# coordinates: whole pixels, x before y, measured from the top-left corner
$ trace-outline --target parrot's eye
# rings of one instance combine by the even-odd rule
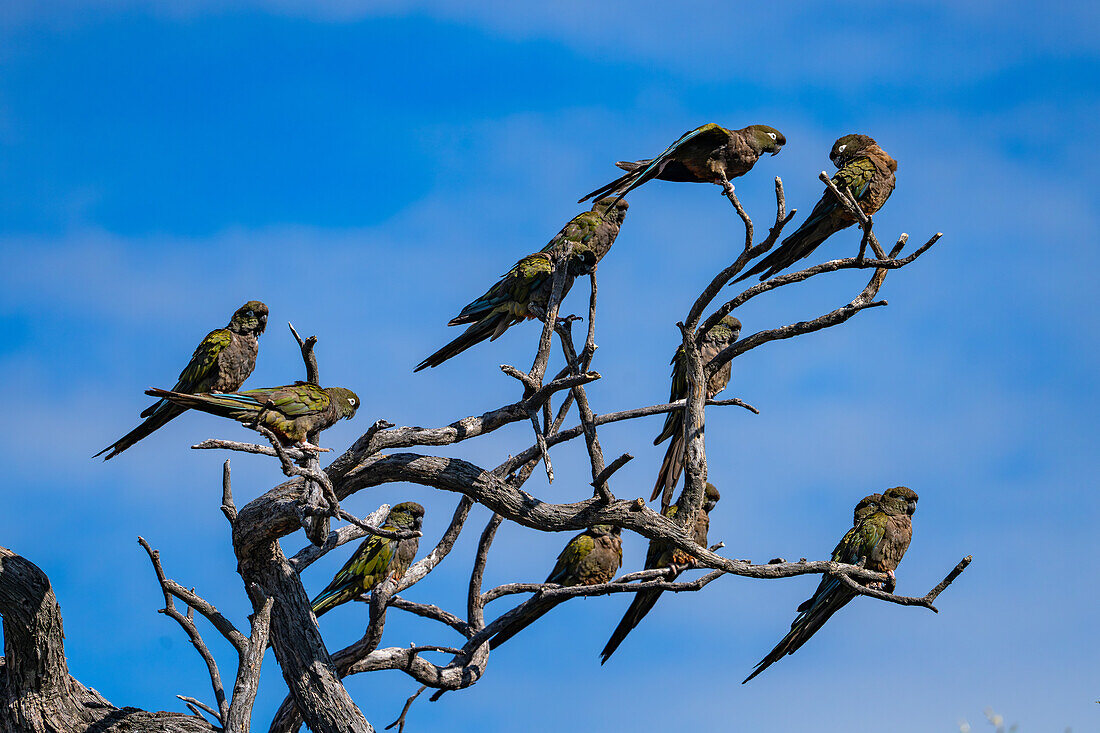
[[[844,145],[839,146],[837,152],[840,153],[844,151],[847,146],[846,147],[846,144]]]
[[[349,402],[353,407],[356,403],[356,400],[353,398],[349,398]]]
[[[777,138],[776,134],[772,132],[771,132],[766,133],[770,136],[773,141],[775,141]]]

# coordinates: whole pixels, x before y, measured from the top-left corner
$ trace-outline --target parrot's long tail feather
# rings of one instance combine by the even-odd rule
[[[174,392],[154,388],[146,391],[148,395],[165,399],[181,407],[195,409],[220,416],[236,418],[240,413],[258,409],[261,405],[255,398],[245,395],[223,393],[203,394],[190,394]]]
[[[141,412],[139,416],[143,418],[151,417],[155,412],[168,404],[167,400],[159,400],[154,403]]]
[[[598,199],[606,195],[613,193],[621,194],[620,198],[629,190],[630,186],[639,175],[638,170],[630,170],[622,176],[603,186],[587,194],[578,200],[578,203],[582,203],[590,199]]]
[[[677,429],[672,434],[661,465],[650,500],[655,500],[659,494],[662,498],[661,503],[662,510],[666,509],[671,503],[671,498],[682,471],[684,458],[684,443],[682,430]]]
[[[186,408],[167,402],[158,402],[154,410],[150,412],[145,420],[135,428],[114,443],[97,453],[93,458],[108,453],[103,460],[108,460],[122,452],[184,412]]]
[[[498,313],[486,319],[470,326],[458,337],[422,361],[413,371],[416,372],[428,367],[435,367],[475,345],[493,337],[498,331],[502,332],[512,325],[509,321],[510,317],[507,313]]]
[[[505,626],[502,630],[492,637],[490,644],[490,649],[495,649],[539,619],[562,601],[558,600],[551,600],[536,604],[525,613],[523,618]]]
[[[751,268],[736,278],[733,282],[739,282],[760,273],[761,282],[778,273],[811,254],[822,243],[835,232],[835,227],[829,216],[820,216],[815,219],[809,219],[795,232],[783,240],[777,249],[770,253]]]
[[[828,620],[836,612],[855,597],[851,590],[838,586],[820,596],[818,602],[810,604],[809,608],[798,616],[792,624],[790,632],[757,664],[753,671],[741,684],[748,682],[784,656],[792,654],[810,639]],[[805,607],[805,602],[800,608]]]
[[[628,634],[635,628],[654,606],[662,593],[659,589],[654,591],[644,591],[636,594],[634,599],[607,642],[601,653],[601,665],[607,662]]]
[[[344,602],[348,599],[345,587],[339,586],[330,586],[324,590],[310,603],[315,617],[319,617],[328,611]]]

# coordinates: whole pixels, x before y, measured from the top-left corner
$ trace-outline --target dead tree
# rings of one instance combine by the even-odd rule
[[[724,192],[745,226],[744,244],[735,260],[706,284],[680,324],[690,388],[687,400],[596,414],[589,403],[588,389],[601,375],[591,369],[596,351],[597,274],[591,273],[586,340],[578,353],[573,332],[574,317],[558,318],[567,271],[560,256],[553,270],[552,291],[533,363],[527,371],[503,364],[502,371],[520,382],[521,398],[509,404],[435,428],[401,427],[380,419],[325,469],[315,454],[284,447],[264,430],[270,446],[209,439],[193,448],[233,450],[276,458],[289,479],[237,510],[233,498],[229,461],[224,464],[222,504],[243,585],[254,609],[247,634],[196,593],[168,577],[156,550],[140,537],[164,595],[164,613],[180,625],[208,667],[214,704],[180,696],[193,715],[116,708],[67,675],[60,611],[45,575],[27,560],[0,548],[0,609],[4,622],[5,658],[0,670],[0,723],[9,731],[213,731],[248,732],[263,654],[269,643],[290,692],[269,728],[272,733],[295,731],[303,722],[319,733],[365,732],[374,730],[341,683],[350,674],[399,669],[420,685],[393,723],[402,727],[412,702],[428,687],[437,696],[476,684],[489,667],[489,638],[538,606],[533,601],[659,589],[675,592],[697,592],[727,574],[766,580],[821,573],[837,576],[856,593],[895,604],[928,607],[970,562],[966,557],[923,597],[905,597],[869,587],[887,578],[858,566],[825,561],[755,563],[730,559],[694,543],[689,529],[703,502],[707,471],[704,425],[707,407],[735,406],[757,413],[757,409],[739,399],[706,400],[704,388],[711,374],[733,359],[764,344],[839,325],[861,311],[887,305],[876,297],[888,273],[914,262],[938,242],[938,233],[907,257],[900,257],[908,237],[903,233],[888,253],[879,245],[869,218],[822,174],[833,195],[858,219],[863,235],[858,256],[821,263],[753,285],[704,316],[722,291],[750,261],[770,250],[795,212],[786,213],[782,182],[775,179],[777,216],[766,237],[754,246],[754,225],[729,185]],[[369,620],[363,638],[343,649],[329,651],[321,634],[299,575],[320,557],[369,533],[383,534],[387,505],[361,520],[340,508],[340,501],[364,489],[390,482],[408,482],[459,495],[451,522],[437,543],[398,580],[388,580],[369,595]],[[667,570],[632,571],[602,585],[567,587],[536,583],[512,583],[485,590],[481,585],[496,531],[504,520],[541,532],[563,532],[607,523],[678,547],[708,572],[692,581],[670,581]],[[674,411],[684,410],[685,476],[678,514],[672,520],[650,509],[641,498],[617,498],[611,489],[612,476],[633,457],[625,454],[607,462],[597,433],[601,425]],[[850,269],[870,271],[868,283],[851,301],[815,318],[754,333],[732,344],[707,366],[699,356],[702,333],[751,298],[828,273]],[[475,503],[494,512],[482,532],[470,572],[466,608],[459,613],[401,595],[437,568],[455,544]],[[583,436],[591,463],[591,494],[570,503],[550,503],[523,490],[540,462],[552,482],[551,448]],[[453,446],[521,421],[532,425],[533,443],[490,469],[457,457],[428,456],[414,451],[419,447]],[[439,622],[442,637],[408,647],[380,647],[390,608]],[[228,694],[216,660],[196,627],[196,613],[205,618],[237,653],[237,668]],[[301,348],[309,382],[319,379],[313,337],[303,340],[290,327]],[[530,594],[532,598],[495,617],[486,612],[490,602],[513,594]],[[285,557],[278,540],[302,529],[309,542],[294,557]],[[547,380],[547,370],[555,339],[564,357],[564,367]],[[575,403],[578,424],[564,427]],[[330,531],[330,521],[347,522]]]

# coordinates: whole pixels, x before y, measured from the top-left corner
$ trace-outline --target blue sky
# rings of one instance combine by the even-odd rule
[[[881,240],[946,233],[934,251],[884,284],[890,307],[866,312],[839,328],[758,349],[737,360],[729,393],[758,405],[764,414],[712,410],[707,423],[711,478],[724,492],[711,529],[731,557],[823,557],[844,530],[854,501],[869,491],[906,483],[922,495],[913,544],[899,574],[899,592],[923,594],[965,553],[975,562],[931,612],[853,602],[804,648],[743,688],[737,683],[784,632],[814,578],[762,583],[734,578],[662,602],[603,669],[596,655],[629,600],[623,596],[569,603],[495,654],[476,687],[413,707],[409,729],[507,730],[535,704],[549,711],[530,730],[554,730],[581,713],[596,726],[795,731],[949,731],[991,706],[1024,731],[1100,728],[1095,658],[1096,521],[1097,303],[1095,294],[1100,46],[1092,4],[946,3],[696,4],[674,11],[659,3],[353,2],[207,1],[170,11],[137,1],[15,0],[0,6],[0,400],[9,405],[8,497],[0,514],[0,541],[47,570],[63,608],[73,673],[118,705],[181,710],[176,693],[209,699],[205,669],[178,629],[155,612],[160,596],[136,535],[162,549],[166,570],[243,624],[247,609],[218,505],[220,456],[186,449],[205,436],[248,437],[244,429],[188,414],[107,465],[88,458],[134,425],[148,386],[170,386],[197,341],[248,298],[268,302],[272,316],[251,386],[285,383],[302,373],[285,321],[319,337],[322,380],[355,388],[365,401],[358,418],[325,434],[328,445],[343,447],[377,418],[428,426],[484,411],[516,396],[498,363],[527,364],[537,329],[519,328],[432,371],[413,375],[410,368],[451,336],[444,323],[519,257],[542,246],[578,208],[575,198],[614,176],[613,160],[649,156],[698,123],[773,124],[789,143],[736,185],[760,227],[773,216],[771,177],[781,175],[800,218],[817,199],[831,141],[845,132],[869,132],[899,161],[897,191],[875,221]],[[676,327],[699,288],[735,255],[743,230],[715,187],[652,183],[636,193],[620,239],[600,269],[599,372],[590,397],[598,412],[664,400]],[[819,314],[858,293],[862,274],[845,273],[750,303],[741,314],[747,333]],[[492,553],[488,582],[542,579],[566,538],[505,527]],[[661,453],[650,445],[660,417],[605,429],[604,450],[638,457],[613,482],[620,496],[646,494]],[[483,509],[452,555],[408,596],[459,610]],[[389,723],[417,685],[397,672],[356,677],[347,683],[375,725]],[[425,545],[445,527],[456,499],[407,485],[358,493],[348,507],[364,515],[381,503],[413,498],[427,505]],[[561,448],[554,485],[536,474],[528,488],[554,502],[586,495],[585,462],[580,444]],[[528,430],[518,426],[444,452],[489,466],[528,444]],[[271,460],[234,456],[238,503],[258,495],[282,478]],[[453,635],[392,613],[385,644],[451,643]],[[357,605],[326,615],[321,626],[333,649],[361,635],[365,609]],[[264,726],[286,690],[270,656],[255,718]],[[344,559],[346,549],[309,569],[304,584],[315,593]],[[859,235],[847,231],[818,250],[815,260],[854,253]],[[641,566],[645,543],[628,539],[626,563]],[[636,705],[639,691],[661,694],[657,704]],[[225,675],[236,656],[219,646]],[[583,286],[566,306],[584,309]]]

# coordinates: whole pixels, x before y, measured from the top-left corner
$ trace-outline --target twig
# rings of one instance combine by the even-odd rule
[[[417,698],[428,687],[422,684],[417,691],[411,696],[407,700],[403,708],[399,717],[393,722],[385,727],[386,731],[398,726],[398,733],[403,733],[406,716],[412,704]]]
[[[922,597],[910,597],[897,595],[856,583],[844,570],[840,569],[829,574],[839,578],[847,587],[859,594],[900,605],[925,607],[938,614],[938,612],[933,603],[940,594],[962,573],[972,560],[972,556],[966,556],[957,564],[939,584]]]
[[[553,469],[545,438],[545,433],[540,426],[536,407],[525,405],[524,411],[532,426],[541,458],[545,467],[548,482],[552,483],[554,478]],[[521,371],[514,367],[506,364],[500,366],[501,371],[518,380],[524,385],[525,403],[539,391],[541,387],[540,382],[530,375]]]
[[[579,417],[584,431],[585,440],[590,459],[592,480],[596,496],[606,503],[613,501],[614,497],[606,480],[598,481],[597,478],[604,472],[605,462],[594,419],[594,415],[588,400],[586,391],[581,384],[572,389],[572,394],[577,405]],[[577,373],[581,372],[582,366],[575,350],[571,328],[571,321],[567,320],[558,325],[559,340],[562,346],[564,355],[570,369]]]
[[[314,352],[314,348],[317,342],[317,336],[311,336],[303,340],[299,335],[292,324],[288,322],[288,326],[299,346],[301,351],[306,370],[306,381],[311,384],[319,385],[319,373],[317,360]]]
[[[872,220],[863,210],[856,198],[848,187],[842,193],[826,172],[822,171],[818,176],[825,184],[827,188],[856,220],[860,225],[863,232],[863,241],[869,244],[878,259],[885,259],[885,254],[872,231]],[[864,246],[861,241],[861,253]]]
[[[697,339],[701,339],[710,326],[697,330],[698,322],[705,310],[717,295],[744,267],[752,259],[768,251],[778,238],[783,228],[787,225],[797,212],[795,209],[785,214],[785,196],[781,179],[778,176],[775,180],[776,200],[776,221],[765,240],[758,245],[742,252],[734,262],[716,275],[701,293],[692,306],[684,322],[688,328],[697,333]]]
[[[581,366],[581,371],[586,371],[591,363],[596,349],[598,348],[595,343],[595,330],[597,295],[596,267],[589,273],[590,285],[590,293],[588,327],[584,349],[583,347],[580,360]]]
[[[223,495],[221,509],[231,526],[236,519],[238,514],[233,498],[231,482],[230,459],[226,459],[223,465],[223,479],[222,483]]]
[[[369,533],[363,526],[377,527],[385,520],[390,510],[390,505],[384,504],[358,523],[346,525],[331,532],[321,546],[310,544],[303,548],[289,560],[289,564],[299,573],[318,559],[337,547],[365,536]]]
[[[745,238],[744,251],[747,252],[751,249],[754,233],[753,225],[751,219],[741,204],[735,193],[734,186],[727,181],[723,187],[723,193],[731,203],[742,220],[744,224],[746,232]]]
[[[481,590],[488,554],[498,528],[503,520],[501,515],[494,513],[488,521],[481,535],[472,571],[469,585],[467,617],[469,628],[477,630],[483,628],[485,624],[484,617],[484,600]]]
[[[177,694],[176,697],[185,703],[198,717],[202,717],[199,711],[200,709],[210,715],[219,725],[224,725],[219,713],[211,707],[192,697]]]
[[[668,574],[668,569],[663,569],[644,571],[647,577],[639,578],[630,577],[628,582],[618,578],[608,583],[589,585],[562,586],[551,583],[508,583],[491,589],[484,594],[487,603],[502,597],[522,593],[535,593],[541,599],[552,599],[562,597],[596,596],[618,593],[628,593],[657,589],[678,592],[698,590],[726,573],[722,571],[714,571],[693,581],[672,582],[664,580]]]
[[[592,423],[596,426],[661,414],[684,408],[686,400],[679,400],[675,402],[630,409],[594,416]],[[537,455],[538,447],[532,446],[510,458],[492,471],[496,474],[504,477]],[[550,448],[559,443],[568,441],[584,434],[585,425],[577,425],[547,437],[547,444]],[[729,398],[718,400],[706,400],[706,406],[738,406],[756,414],[761,414],[757,408],[737,398]]]
[[[278,457],[278,453],[272,447],[249,443],[217,439],[207,439],[190,447],[195,450],[202,450],[221,449],[247,453]],[[297,461],[306,457],[306,453],[294,447],[283,447],[284,451],[291,460]]]
[[[598,488],[601,484],[605,484],[610,477],[627,463],[635,457],[627,452],[617,458],[600,473],[592,483],[592,485]]]
[[[166,596],[166,606],[173,606],[172,596],[186,604],[189,609],[196,610],[206,618],[223,637],[239,651],[245,648],[247,640],[242,633],[211,604],[199,596],[192,590],[188,590],[176,582],[166,577],[160,562],[159,551],[153,550],[147,541],[139,536],[138,542],[146,551],[150,558],[157,576],[158,582]]]
[[[568,272],[570,258],[572,254],[572,244],[567,241],[564,247],[554,255],[552,266],[551,287],[551,293],[548,299],[543,327],[537,352],[531,368],[528,374],[532,382],[536,385],[541,385],[544,377],[548,362],[553,332],[556,325],[560,304],[564,296],[566,288],[566,282],[570,276]]]
[[[473,633],[468,623],[457,616],[434,605],[413,602],[396,595],[392,595],[390,601],[390,606],[422,617],[437,621],[451,627],[464,636],[469,637]]]
[[[452,549],[460,534],[474,502],[470,497],[463,496],[458,503],[452,516],[451,521],[433,550],[420,560],[412,564],[398,584],[395,592],[404,591],[424,578],[445,559]]]
[[[367,534],[371,534],[385,538],[398,540],[418,537],[422,536],[422,532],[415,530],[390,530],[359,519],[345,510],[341,509],[337,511],[336,516],[363,530]]]

